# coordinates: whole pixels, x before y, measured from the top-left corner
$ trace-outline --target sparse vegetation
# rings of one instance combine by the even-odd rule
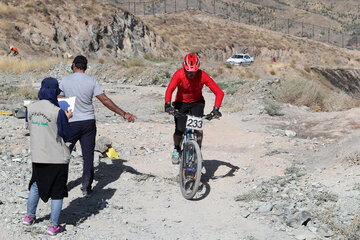
[[[268,192],[264,191],[257,189],[256,189],[240,195],[239,194],[236,198],[235,196],[235,201],[239,201],[250,202],[256,200],[265,201],[266,193]]]
[[[237,81],[227,82],[218,82],[218,86],[227,94],[232,95],[236,93],[240,85],[242,85],[247,81],[241,80],[235,80]]]
[[[21,74],[27,72],[33,71],[35,70],[43,72],[48,70],[60,60],[56,58],[52,58],[32,59],[21,59],[17,57],[0,57],[0,70],[10,72],[17,74]]]
[[[264,109],[268,115],[269,114],[271,116],[275,116],[280,114],[281,106],[277,101],[271,100],[265,100],[264,103]]]
[[[144,57],[143,55],[144,59],[145,59],[152,62],[162,62],[166,61],[166,58],[159,56],[155,56],[154,54],[150,53],[146,53],[145,55],[144,53]]]
[[[338,200],[338,196],[336,194],[324,191],[322,192],[315,193],[314,197],[313,195],[314,200],[318,201],[315,203],[318,205],[324,204],[322,203],[326,202],[337,202]]]
[[[151,174],[147,174],[143,173],[144,174],[135,175],[132,179],[135,181],[139,182],[146,181],[150,179],[155,178],[156,176]]]
[[[317,111],[329,111],[345,109],[351,108],[351,107],[358,103],[349,96],[345,95],[332,91],[325,86],[318,82],[301,78],[295,78],[291,79],[287,79],[281,82],[281,86],[274,92],[277,100],[283,102],[292,104],[300,106],[304,105],[312,108]]]
[[[2,2],[0,2],[0,15],[15,16],[15,15],[17,11],[18,10],[14,7],[9,6],[6,4]]]
[[[287,151],[277,150],[272,150],[270,151],[266,153],[265,152],[265,156],[273,156],[278,154],[287,153],[289,153]]]
[[[123,67],[129,68],[136,67],[142,67],[146,65],[144,64],[143,60],[139,59],[127,59],[129,60],[118,62],[117,64],[122,66]]]
[[[360,215],[356,215],[358,216],[351,222],[350,226],[347,227],[344,232],[345,238],[348,240],[356,240],[360,239]]]
[[[304,176],[305,174],[301,172],[300,168],[299,168],[295,166],[291,166],[291,167],[286,168],[284,172],[287,175],[299,177]]]
[[[26,99],[33,100],[38,99],[37,95],[38,93],[38,89],[33,88],[30,84],[25,84],[27,85],[14,87],[15,86],[9,87],[3,87],[1,91],[6,92],[10,99]]]
[[[360,183],[356,183],[353,188],[353,190],[355,190],[360,191]]]

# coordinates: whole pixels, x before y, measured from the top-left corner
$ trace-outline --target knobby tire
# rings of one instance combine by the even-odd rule
[[[193,140],[188,140],[184,145],[180,165],[179,171],[180,179],[180,184],[181,192],[184,198],[188,200],[192,199],[195,195],[197,193],[200,182],[201,177],[202,163],[202,157],[201,152],[199,146],[197,142]],[[190,169],[195,172],[187,171]]]

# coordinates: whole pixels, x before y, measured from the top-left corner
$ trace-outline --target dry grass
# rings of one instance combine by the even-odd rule
[[[0,22],[0,29],[1,29],[5,32],[9,31],[10,30],[12,26],[6,19],[2,19]]]
[[[31,80],[27,79],[20,85],[12,86],[7,86],[7,85],[2,88],[2,91],[7,93],[8,96],[9,94],[10,99],[16,100],[21,99],[30,99],[34,100],[38,99],[38,89],[34,88],[32,85],[33,82]]]
[[[55,58],[44,58],[36,60],[37,59],[21,59],[17,57],[9,57],[5,56],[7,57],[0,57],[0,70],[10,72],[17,74],[21,74],[27,72],[29,72],[35,70],[41,71],[41,72],[49,70],[55,64],[60,61],[59,59]]]
[[[138,67],[142,67],[145,66],[144,61],[140,59],[127,59],[129,60],[119,62],[116,64],[122,66],[126,68]]]
[[[360,103],[353,100],[350,96],[332,91],[321,84],[317,82],[310,80],[299,78],[292,79],[287,79],[282,82],[280,87],[275,91],[275,95],[278,101],[292,104],[300,106],[304,105],[312,108],[317,111],[332,111],[337,110],[348,109],[355,106]]]
[[[7,5],[7,4],[0,2],[0,15],[13,16],[15,16],[17,12],[17,9],[13,7]]]

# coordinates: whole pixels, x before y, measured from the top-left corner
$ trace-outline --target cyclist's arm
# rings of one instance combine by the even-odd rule
[[[171,102],[172,96],[172,94],[176,88],[180,80],[179,77],[175,76],[177,75],[175,73],[171,80],[167,88],[165,95],[165,103],[170,102]]]
[[[211,77],[206,74],[203,74],[204,78],[204,82],[206,86],[210,88],[210,89],[215,95],[216,96],[215,101],[214,107],[216,107],[220,108],[224,96],[224,92],[222,90],[215,82]]]

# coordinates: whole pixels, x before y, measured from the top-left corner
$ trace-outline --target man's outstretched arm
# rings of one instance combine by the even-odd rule
[[[104,94],[106,93],[102,93],[102,94],[96,96],[102,103],[104,105],[110,110],[120,115],[129,122],[133,122],[138,118],[134,115],[130,113],[128,113],[124,111],[120,108],[109,98]]]

